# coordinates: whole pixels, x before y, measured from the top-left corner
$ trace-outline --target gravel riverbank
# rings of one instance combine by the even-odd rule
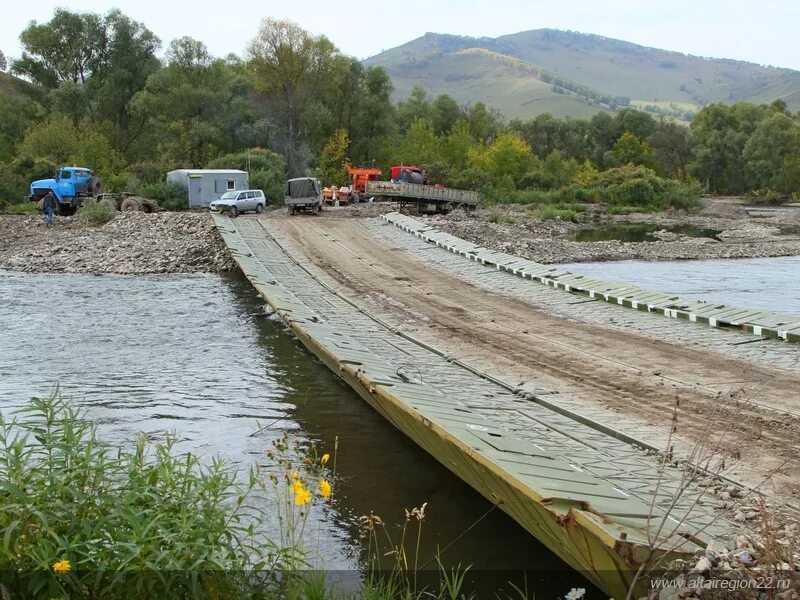
[[[143,274],[219,272],[234,269],[235,264],[208,213],[180,213],[164,212],[148,214],[137,212],[118,213],[113,220],[102,226],[89,226],[73,217],[59,217],[53,226],[45,227],[39,215],[15,216],[0,216],[0,268],[17,271],[139,275]]]
[[[419,215],[412,209],[403,210],[439,229],[488,248],[513,254],[546,264],[558,263],[627,260],[680,260],[734,258],[755,258],[800,255],[800,209],[765,214],[770,216],[751,217],[739,199],[705,200],[705,206],[697,212],[670,211],[662,213],[636,213],[625,215],[609,215],[605,206],[586,205],[584,211],[577,213],[576,222],[555,219],[543,220],[537,217],[537,205],[498,205],[480,208],[474,213],[456,211],[448,215]],[[580,232],[613,226],[628,227],[637,225],[651,227],[647,241],[625,241],[618,239],[599,241],[578,241],[573,238]],[[352,218],[372,218],[398,209],[394,201],[324,209],[321,217]],[[715,231],[714,237],[700,237],[706,231]],[[694,229],[691,236],[680,232],[687,229]]]
[[[800,209],[764,218],[752,218],[741,205],[710,201],[700,212],[690,214],[674,211],[663,213],[638,213],[626,215],[609,215],[600,207],[592,207],[577,215],[577,222],[554,220],[539,221],[529,206],[512,205],[484,208],[472,216],[460,211],[444,216],[438,215],[425,218],[432,226],[485,247],[517,255],[542,263],[556,263],[623,260],[673,260],[770,257],[800,255]],[[581,230],[601,228],[611,225],[649,224],[657,226],[651,234],[653,241],[623,241],[615,239],[603,241],[576,241],[572,238]],[[669,231],[676,228],[688,227],[719,232],[713,237],[699,237]]]

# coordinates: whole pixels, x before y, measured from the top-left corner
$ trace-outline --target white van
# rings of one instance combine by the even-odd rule
[[[239,213],[252,210],[260,214],[264,209],[266,205],[266,199],[262,190],[242,190],[240,191],[230,191],[223,194],[219,200],[212,201],[209,206],[211,211],[229,212],[233,217]]]

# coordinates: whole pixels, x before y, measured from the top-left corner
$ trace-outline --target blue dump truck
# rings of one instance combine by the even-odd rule
[[[52,190],[58,201],[58,214],[65,216],[73,215],[87,198],[94,198],[103,193],[103,187],[100,178],[94,175],[92,170],[82,167],[63,167],[55,173],[53,178],[34,181],[30,184],[30,200],[39,203],[39,209],[42,210],[43,198]]]

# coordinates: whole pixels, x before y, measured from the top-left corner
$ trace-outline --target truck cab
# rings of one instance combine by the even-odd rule
[[[53,178],[34,181],[30,184],[30,200],[38,202],[51,191],[56,197],[59,207],[58,212],[63,215],[72,215],[83,202],[87,198],[96,196],[102,193],[102,185],[91,169],[80,167],[62,167],[54,174]]]

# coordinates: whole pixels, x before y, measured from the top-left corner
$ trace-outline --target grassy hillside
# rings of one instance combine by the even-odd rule
[[[695,110],[708,103],[721,101],[731,103],[739,101],[769,102],[782,97],[793,110],[800,110],[800,72],[723,59],[709,59],[645,47],[627,42],[581,33],[542,29],[503,36],[495,39],[429,34],[364,61],[386,67],[395,84],[397,98],[404,97],[415,83],[423,84],[432,94],[447,93],[461,101],[484,101],[494,105],[510,117],[529,117],[546,110],[560,116],[585,116],[605,108],[595,100],[598,96],[627,97],[635,106],[677,113]],[[553,77],[568,81],[570,89],[590,90],[589,98],[553,92]]]
[[[6,73],[0,71],[0,95],[4,95],[16,100],[24,100],[35,99],[40,100],[41,90],[35,85]]]
[[[548,112],[560,116],[590,116],[603,108],[573,94],[558,94],[553,91],[551,84],[542,81],[540,71],[526,63],[508,56],[477,48],[466,48],[453,53],[443,54],[434,60],[411,61],[400,64],[392,74],[397,99],[406,97],[416,83],[436,94],[446,93],[462,103],[482,101],[498,109],[507,115]]]

